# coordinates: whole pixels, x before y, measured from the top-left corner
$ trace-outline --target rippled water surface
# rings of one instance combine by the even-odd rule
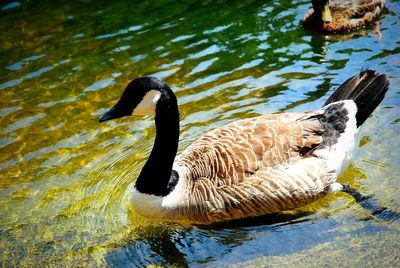
[[[181,116],[180,151],[207,131],[238,119],[265,113],[288,111],[302,111],[319,108],[338,85],[363,68],[372,68],[389,76],[392,83],[384,101],[364,125],[360,134],[361,141],[353,162],[340,180],[379,200],[380,204],[400,212],[400,144],[398,136],[400,132],[400,1],[389,1],[380,19],[381,40],[370,26],[358,32],[327,37],[305,32],[300,25],[301,18],[310,6],[310,1],[139,1],[26,1],[1,1],[0,17],[0,256],[3,267],[82,266],[109,266],[116,267],[153,265],[198,266],[316,266],[325,265],[394,266],[400,263],[400,226],[398,221],[384,221],[375,218],[343,193],[332,194],[304,208],[276,215],[210,226],[188,226],[151,222],[136,215],[128,202],[131,188],[151,149],[155,132],[152,117],[130,118],[99,124],[98,117],[117,100],[128,81],[138,76],[153,75],[165,80],[177,94]]]

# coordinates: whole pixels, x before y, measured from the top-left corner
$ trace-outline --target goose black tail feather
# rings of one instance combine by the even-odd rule
[[[350,78],[337,88],[333,94],[328,99],[325,103],[324,106],[330,103],[343,100],[351,99],[356,103],[358,111],[356,115],[357,127],[361,126],[383,99],[389,87],[389,80],[385,74],[379,74],[372,70],[365,70]]]
[[[347,193],[352,196],[355,200],[360,206],[368,211],[370,211],[374,217],[387,221],[392,221],[390,222],[396,221],[400,219],[400,213],[395,211],[393,211],[385,207],[380,206],[378,202],[375,198],[361,194],[360,192],[346,184],[342,184],[343,188],[342,191]]]

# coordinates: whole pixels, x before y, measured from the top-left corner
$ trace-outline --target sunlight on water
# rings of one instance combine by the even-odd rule
[[[354,33],[331,36],[314,35],[302,29],[300,21],[310,6],[310,1],[275,1],[207,2],[143,1],[139,4],[122,1],[88,1],[80,2],[34,1],[8,1],[0,3],[0,219],[0,246],[2,265],[6,267],[77,266],[113,266],[117,267],[154,265],[175,266],[287,266],[354,265],[393,266],[399,263],[399,223],[376,219],[345,193],[331,194],[303,208],[274,215],[207,226],[185,226],[147,220],[136,214],[129,201],[132,186],[151,150],[155,131],[152,117],[128,118],[99,125],[98,118],[113,105],[128,82],[138,76],[153,75],[165,80],[176,93],[180,105],[181,125],[180,152],[205,132],[235,120],[265,113],[319,109],[334,88],[361,69],[371,68],[390,76],[391,85],[385,99],[360,131],[360,147],[355,153],[355,160],[339,180],[375,198],[392,210],[400,211],[399,186],[400,161],[398,135],[400,131],[400,66],[399,1],[389,1],[380,21],[382,39],[378,41],[371,26]]]

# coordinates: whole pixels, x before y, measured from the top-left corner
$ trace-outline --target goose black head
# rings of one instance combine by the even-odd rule
[[[128,84],[125,89],[118,102],[106,113],[98,121],[103,122],[109,120],[131,115],[155,115],[156,111],[156,107],[161,97],[162,93],[166,90],[170,90],[167,84],[157,78],[153,77],[141,77],[135,79]]]
[[[329,0],[312,0],[313,10],[314,8],[314,13],[320,18],[323,23],[330,23],[333,21],[331,11],[329,7]]]

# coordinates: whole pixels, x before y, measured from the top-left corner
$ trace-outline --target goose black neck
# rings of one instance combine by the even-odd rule
[[[141,172],[136,182],[136,188],[139,192],[159,196],[166,196],[173,190],[177,182],[178,178],[177,172],[172,170],[173,163],[177,152],[179,137],[179,113],[176,98],[172,91],[168,87],[168,89],[161,91],[161,96],[157,104],[155,117],[156,131],[156,135],[154,145],[150,155]]]

